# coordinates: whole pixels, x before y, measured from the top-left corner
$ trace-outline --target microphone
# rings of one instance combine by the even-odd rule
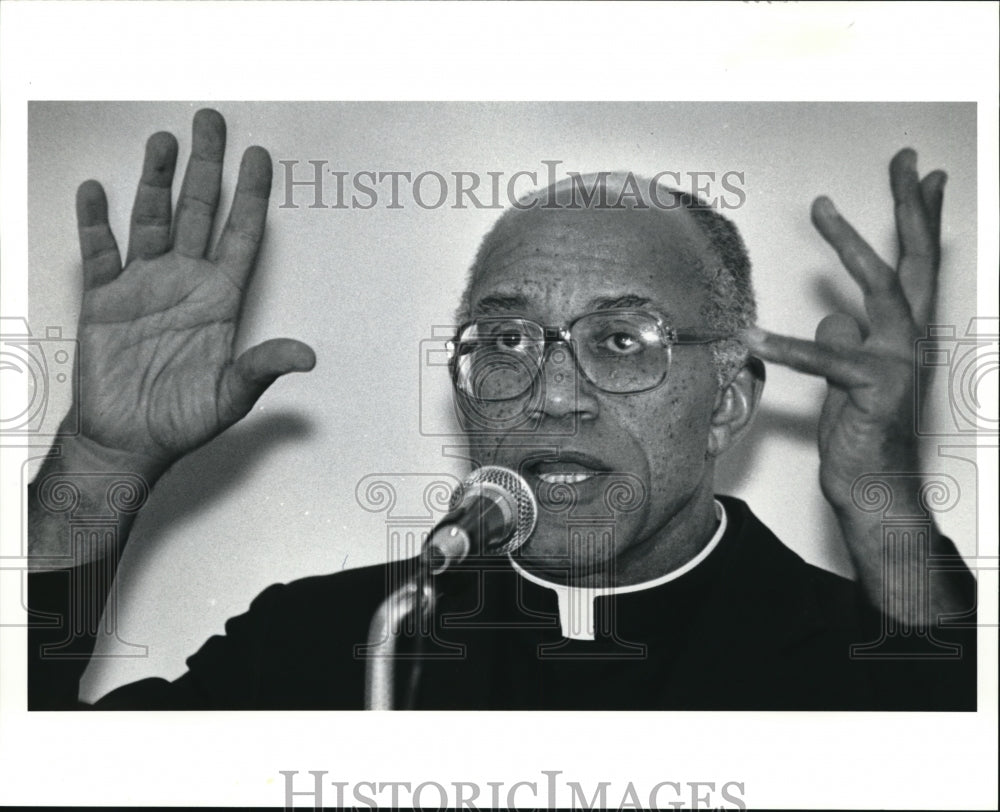
[[[498,466],[485,466],[473,471],[451,496],[449,512],[431,532],[421,554],[421,560],[426,562],[432,575],[439,575],[451,566],[462,561],[470,555],[503,554],[518,549],[530,536],[536,524],[537,505],[530,487],[522,477],[510,469]]]

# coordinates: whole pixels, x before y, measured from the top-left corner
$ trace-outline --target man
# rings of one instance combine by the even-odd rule
[[[919,471],[913,424],[912,343],[930,317],[934,297],[944,173],[918,178],[913,151],[902,150],[889,167],[901,250],[896,269],[885,264],[822,197],[814,206],[813,221],[864,291],[870,329],[841,314],[824,320],[811,343],[756,331],[748,260],[731,224],[686,196],[664,192],[666,207],[630,192],[623,177],[610,177],[606,195],[577,207],[572,186],[555,186],[504,217],[483,241],[464,298],[452,374],[476,463],[510,467],[524,475],[540,500],[539,526],[513,559],[473,560],[442,577],[432,625],[407,634],[399,698],[414,708],[716,708],[767,709],[974,708],[974,635],[938,623],[974,606],[974,582],[949,541],[936,532],[884,558],[880,518],[857,508],[852,489],[866,474]],[[218,113],[203,110],[195,116],[192,152],[174,217],[170,201],[177,142],[164,133],[149,139],[124,266],[110,232],[103,190],[94,181],[81,185],[77,200],[85,289],[79,332],[81,432],[46,462],[29,490],[32,609],[64,617],[103,605],[120,550],[101,537],[70,540],[66,506],[51,491],[62,473],[119,472],[151,486],[172,463],[242,418],[276,377],[314,365],[311,348],[290,338],[264,342],[233,359],[232,346],[242,295],[263,231],[272,171],[268,154],[256,146],[244,154],[230,215],[214,253],[209,243],[219,192],[225,125]],[[405,561],[271,588],[189,660],[189,672],[173,683],[150,679],[111,693],[98,708],[349,708],[362,706],[367,623],[391,586],[407,581],[413,564]],[[825,377],[830,384],[820,426],[821,482],[859,574],[859,587],[804,563],[776,540],[743,503],[714,495],[714,461],[748,430],[763,384],[762,358]],[[43,656],[66,630],[35,628],[31,637],[30,704],[36,708],[72,707],[92,640],[74,638],[76,660]],[[930,659],[892,658],[894,638],[879,637],[892,624],[925,642]],[[957,563],[928,596],[904,585],[925,576],[927,554]],[[895,505],[919,507],[919,479],[889,486]],[[126,539],[133,514],[123,511],[117,539]],[[83,505],[102,497],[83,486],[75,496]],[[313,622],[330,618],[329,633],[316,637]]]

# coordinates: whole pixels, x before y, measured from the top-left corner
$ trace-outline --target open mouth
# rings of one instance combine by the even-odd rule
[[[535,477],[542,482],[551,485],[576,485],[581,484],[610,471],[611,468],[595,457],[578,452],[560,452],[552,456],[531,461],[522,467],[527,477]]]
[[[590,473],[540,473],[539,478],[544,482],[551,484],[577,484],[591,479],[596,474]]]

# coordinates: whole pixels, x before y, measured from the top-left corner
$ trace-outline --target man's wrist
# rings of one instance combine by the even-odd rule
[[[970,605],[970,584],[974,593],[974,583],[953,544],[940,533],[934,517],[934,509],[947,509],[957,496],[947,481],[908,473],[880,473],[858,478],[854,486],[850,505],[833,507],[861,584],[873,606],[905,623],[914,620],[930,625],[939,615],[966,611]],[[950,573],[938,572],[931,579],[931,569],[938,570],[944,560],[951,560]]]
[[[131,451],[106,446],[80,432],[62,434],[53,446],[53,453],[49,459],[57,458],[61,461],[59,468],[67,472],[82,473],[108,474],[117,472],[137,475],[143,478],[151,487],[170,466],[169,462]]]
[[[119,556],[137,513],[144,505],[153,486],[168,466],[145,456],[108,448],[82,435],[61,437],[54,445],[28,489],[28,540],[29,568],[36,571],[74,567],[104,558]]]

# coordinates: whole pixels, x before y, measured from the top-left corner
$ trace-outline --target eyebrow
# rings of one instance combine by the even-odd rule
[[[478,315],[488,315],[521,311],[525,310],[529,304],[528,298],[522,294],[492,294],[478,301],[473,308],[473,312]],[[597,297],[588,301],[586,308],[587,312],[615,309],[623,309],[644,307],[652,302],[649,298],[633,294],[624,294],[619,296],[609,297]]]
[[[588,310],[600,310],[617,309],[636,308],[646,306],[652,302],[649,298],[640,296],[633,294],[626,294],[618,297],[600,297],[590,300],[587,305]]]
[[[506,295],[500,294],[493,294],[478,301],[472,309],[473,314],[484,315],[523,310],[527,308],[528,302],[527,297],[521,294]]]

